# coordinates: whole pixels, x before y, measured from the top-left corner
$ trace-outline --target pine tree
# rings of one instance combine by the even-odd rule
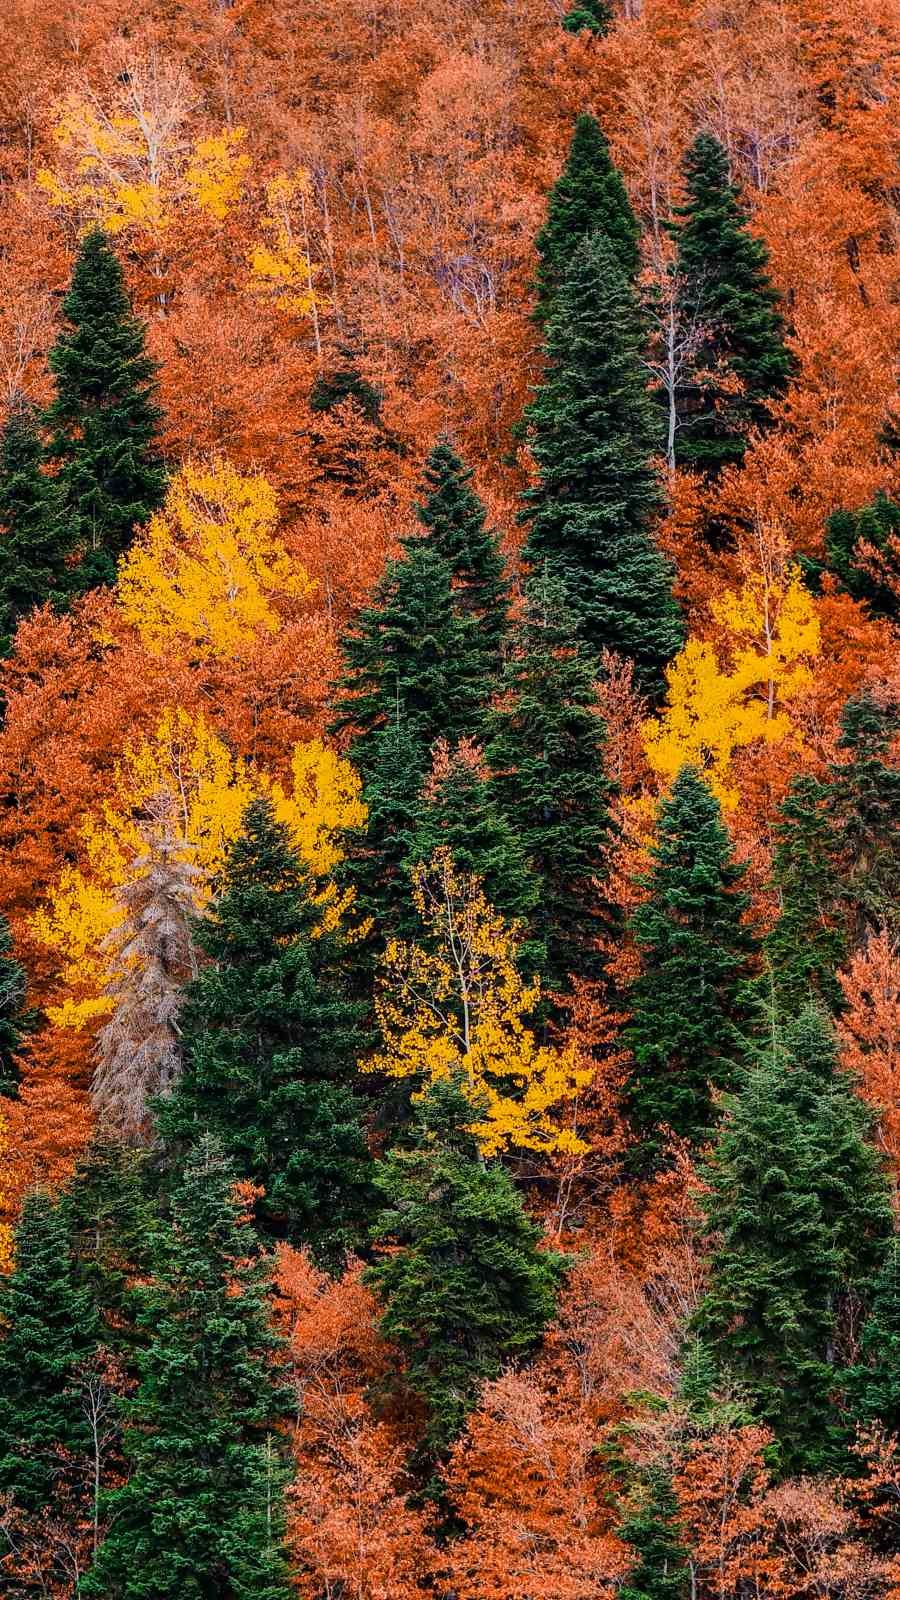
[[[271,1366],[278,1343],[269,1321],[267,1268],[259,1258],[251,1230],[241,1218],[234,1174],[214,1140],[204,1138],[186,1163],[183,1180],[172,1200],[172,1230],[159,1241],[156,1276],[144,1291],[140,1322],[149,1343],[138,1355],[139,1387],[126,1408],[125,1456],[131,1473],[125,1485],[108,1496],[111,1527],[80,1593],[95,1600],[225,1600],[287,1600],[292,1593],[282,1544],[284,1471],[277,1433],[289,1405]]]
[[[409,868],[430,859],[439,847],[449,848],[458,872],[479,876],[490,904],[508,921],[527,923],[540,894],[539,882],[526,862],[522,839],[498,806],[495,788],[482,761],[479,748],[465,740],[452,751],[440,740],[435,748],[432,770],[419,801],[417,824],[406,861]],[[414,939],[420,931],[419,921],[411,912],[401,936]],[[536,960],[537,952],[533,950],[526,955],[529,962]]]
[[[856,1417],[863,1425],[879,1427],[892,1434],[900,1433],[900,1241],[896,1234],[890,1240],[881,1269],[874,1281],[869,1312],[862,1334],[860,1356],[853,1378],[852,1389]]]
[[[8,920],[0,913],[0,1096],[14,1097],[18,1093],[19,1076],[17,1053],[34,1022],[34,1014],[24,1008],[27,985],[25,970],[13,954],[13,942]]]
[[[86,1289],[101,1321],[103,1344],[110,1349],[128,1356],[139,1341],[136,1326],[137,1298],[135,1285],[148,1280],[152,1272],[152,1243],[155,1221],[155,1179],[148,1150],[111,1136],[106,1132],[97,1132],[78,1163],[62,1202],[72,1244],[73,1268],[77,1285]]]
[[[67,1225],[63,1208],[42,1190],[27,1195],[16,1232],[14,1269],[0,1283],[0,1492],[8,1493],[20,1508],[33,1512],[49,1505],[54,1486],[69,1457],[87,1457],[89,1450],[88,1426],[74,1391],[78,1365],[94,1353],[99,1331],[88,1293],[74,1282]]]
[[[180,1018],[184,1071],[170,1096],[157,1104],[158,1127],[165,1140],[180,1145],[207,1131],[216,1134],[239,1176],[265,1188],[256,1208],[259,1224],[269,1234],[312,1246],[323,1259],[333,1261],[356,1239],[368,1198],[368,1156],[350,1083],[360,1049],[358,1008],[346,999],[336,934],[323,930],[306,871],[266,798],[249,805],[242,833],[231,848],[213,904],[196,931],[197,943],[210,960],[187,990]]]
[[[673,595],[671,568],[655,544],[649,525],[661,502],[652,459],[657,424],[640,360],[640,339],[635,301],[610,244],[596,235],[577,246],[546,326],[546,375],[526,414],[540,481],[526,492],[523,518],[530,526],[523,554],[534,570],[544,566],[564,580],[569,604],[594,655],[605,647],[633,661],[639,685],[650,693],[661,691],[664,667],[683,643],[683,624]]]
[[[751,1066],[723,1124],[707,1177],[706,1228],[713,1245],[708,1289],[692,1325],[714,1359],[723,1381],[740,1384],[759,1418],[775,1431],[785,1472],[839,1470],[852,1423],[841,1401],[851,1383],[852,1323],[871,1298],[893,1229],[885,1179],[868,1136],[872,1119],[845,1075],[837,1069],[835,1042],[822,1014],[808,1006],[787,1028],[779,1045]]]
[[[110,1020],[99,1030],[97,1045],[98,1061],[91,1087],[93,1107],[102,1125],[126,1139],[143,1139],[150,1133],[150,1100],[171,1090],[180,1070],[181,1055],[178,1019],[184,984],[197,973],[190,926],[197,909],[197,867],[189,860],[189,847],[177,836],[171,800],[161,795],[142,828],[146,849],[133,865],[130,879],[117,893],[124,916],[105,942],[113,972],[106,991],[114,1006]]]
[[[554,1313],[556,1291],[565,1266],[563,1257],[538,1249],[540,1230],[528,1220],[509,1174],[499,1165],[485,1166],[466,1127],[473,1117],[470,1103],[456,1086],[446,1082],[434,1085],[418,1109],[418,1139],[414,1148],[393,1151],[380,1165],[376,1182],[387,1203],[372,1236],[390,1248],[365,1275],[384,1307],[380,1328],[405,1356],[405,1381],[426,1407],[427,1422],[415,1465],[423,1479],[443,1459],[476,1399],[481,1383],[498,1375],[504,1363],[531,1350]]]
[[[538,262],[535,284],[537,295],[536,317],[541,323],[548,319],[580,245],[596,233],[606,241],[627,281],[634,282],[640,263],[639,248],[640,230],[619,172],[611,158],[606,138],[595,117],[582,113],[576,122],[565,167],[550,192],[546,220],[535,239]],[[576,25],[562,24],[573,32],[584,26],[597,33],[605,31],[602,13],[608,10],[604,0],[590,0],[589,5],[574,4],[568,14]]]
[[[564,991],[571,976],[595,978],[603,971],[597,941],[615,931],[615,917],[597,890],[610,833],[609,805],[611,788],[604,769],[605,728],[597,711],[593,664],[575,637],[572,617],[565,603],[564,586],[541,571],[528,582],[525,610],[515,635],[497,708],[487,721],[485,757],[494,775],[493,787],[539,886],[539,899],[527,924],[533,941],[544,953],[542,972],[549,990]]]
[[[847,951],[846,933],[839,915],[840,892],[835,867],[827,785],[816,778],[796,778],[780,809],[775,830],[776,843],[772,873],[780,902],[780,917],[766,940],[767,957],[778,1013],[788,1019],[813,998],[832,1011],[840,1005],[840,991],[836,976]]]
[[[613,7],[605,0],[577,0],[563,16],[561,25],[565,31],[576,34],[582,31],[587,31],[599,37],[605,35],[609,30],[614,19]]]
[[[665,1129],[698,1145],[705,1141],[714,1119],[712,1091],[730,1086],[742,1031],[752,1020],[751,977],[759,944],[745,920],[750,898],[740,887],[745,870],[735,863],[717,801],[694,769],[684,768],[661,807],[657,837],[645,883],[647,898],[632,915],[631,928],[642,957],[642,970],[630,993],[632,1020],[626,1035],[636,1065],[628,1090],[628,1111],[637,1142],[636,1161],[645,1168],[658,1162],[665,1145]]]
[[[484,652],[483,672],[488,689],[500,666],[500,655],[508,623],[509,595],[503,560],[496,536],[487,528],[485,507],[470,486],[474,472],[466,468],[447,438],[442,436],[432,450],[424,468],[417,514],[431,544],[451,567],[455,603],[462,615],[476,623],[476,640]]]
[[[44,418],[51,436],[47,456],[59,469],[58,484],[72,541],[82,554],[79,567],[70,575],[75,593],[114,580],[118,557],[127,549],[134,532],[163,503],[165,476],[157,439],[162,415],[154,399],[156,366],[146,352],[144,327],[131,313],[120,264],[103,232],[97,228],[83,238],[63,309],[67,325],[49,354],[49,365],[56,381],[56,395]]]
[[[678,398],[677,458],[680,465],[712,475],[744,458],[749,428],[764,428],[771,420],[771,404],[785,393],[791,369],[777,296],[768,279],[768,249],[750,232],[737,187],[730,180],[728,153],[712,135],[701,132],[690,147],[683,166],[687,195],[685,204],[676,211],[677,274],[683,286],[684,316],[706,332],[694,353],[693,374]]]
[[[678,1521],[679,1513],[677,1501],[671,1483],[663,1471],[656,1469],[645,1473],[629,1504],[618,1530],[619,1537],[634,1551],[636,1562],[618,1593],[620,1600],[686,1600],[689,1593],[687,1558]]]
[[[69,580],[66,559],[72,547],[71,533],[63,514],[57,482],[42,471],[43,450],[34,409],[21,402],[13,406],[0,439],[0,647],[8,653],[18,622],[36,607],[49,603],[59,606],[65,601]]]
[[[866,557],[873,556],[889,572],[900,578],[900,559],[897,552],[900,535],[900,505],[880,492],[871,503],[856,512],[841,510],[834,512],[828,520],[825,539],[826,557],[824,563],[811,563],[817,578],[824,569],[835,574],[849,594],[864,603],[872,614],[896,619],[899,608],[897,590],[880,581],[878,573],[867,570]]]
[[[482,699],[490,691],[483,678],[483,655],[475,624],[460,615],[453,596],[451,567],[429,539],[419,537],[406,541],[404,558],[389,563],[371,604],[360,613],[355,628],[343,641],[345,669],[338,688],[331,731],[355,730],[349,755],[367,781],[375,749],[371,742],[372,733],[402,721],[426,752],[437,737],[460,738],[476,724]]]

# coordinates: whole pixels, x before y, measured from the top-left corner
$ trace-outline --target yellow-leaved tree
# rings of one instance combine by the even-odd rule
[[[308,205],[312,185],[310,175],[305,169],[299,169],[289,174],[279,174],[266,184],[266,213],[260,222],[267,236],[266,240],[255,245],[249,256],[251,289],[256,293],[271,298],[285,310],[297,316],[312,316],[317,333],[318,313],[325,301],[314,284],[322,267],[312,260]]]
[[[151,650],[161,651],[180,638],[199,656],[230,658],[247,650],[260,632],[275,635],[283,623],[276,604],[279,599],[303,599],[314,587],[306,571],[293,562],[276,536],[278,505],[274,490],[262,474],[243,475],[221,457],[208,462],[184,462],[169,484],[164,505],[141,532],[121,562],[116,593],[123,612]]]
[[[735,750],[761,742],[770,744],[800,739],[786,707],[812,680],[812,663],[819,652],[820,630],[813,597],[807,591],[796,566],[786,566],[781,574],[754,573],[739,591],[729,591],[710,604],[720,634],[715,641],[690,639],[667,670],[668,700],[660,716],[649,719],[643,726],[644,747],[650,767],[668,784],[686,764],[697,767],[725,809],[733,810],[741,798],[732,780],[731,764]]]
[[[196,869],[197,908],[202,910],[251,799],[263,792],[271,793],[277,812],[290,828],[298,850],[311,873],[322,909],[322,926],[335,926],[350,907],[352,896],[338,893],[330,877],[341,856],[340,833],[363,825],[366,814],[355,769],[315,740],[294,750],[290,790],[235,757],[203,720],[180,709],[165,712],[151,737],[125,752],[117,768],[115,794],[98,812],[87,815],[82,826],[82,861],[64,869],[46,903],[31,919],[35,934],[59,957],[64,998],[47,1012],[57,1026],[82,1028],[95,1025],[109,1013],[109,936],[123,918],[118,894],[143,852],[140,817],[161,794],[167,797],[188,857]]]
[[[420,1080],[423,1093],[433,1082],[457,1079],[473,1107],[472,1130],[485,1157],[511,1149],[581,1153],[588,1148],[573,1132],[561,1128],[553,1114],[591,1081],[592,1069],[581,1065],[574,1046],[562,1048],[541,1045],[527,1022],[541,998],[539,982],[525,983],[517,968],[518,947],[515,927],[508,927],[488,902],[477,877],[457,872],[450,851],[443,847],[413,872],[413,899],[422,927],[422,943],[390,940],[379,977],[376,1010],[382,1042],[380,1050],[359,1064],[364,1071]]]

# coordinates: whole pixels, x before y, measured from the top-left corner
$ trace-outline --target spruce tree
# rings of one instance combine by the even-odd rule
[[[108,1495],[109,1531],[80,1593],[92,1600],[224,1600],[287,1600],[292,1593],[283,1546],[283,1467],[278,1433],[290,1403],[272,1372],[278,1341],[270,1325],[267,1271],[234,1189],[236,1175],[214,1140],[204,1138],[186,1163],[182,1182],[173,1198],[171,1230],[159,1240],[156,1274],[142,1293],[141,1324],[149,1343],[138,1355],[139,1388],[126,1405],[125,1457],[131,1473],[126,1484]]]
[[[897,588],[881,581],[879,573],[867,569],[866,560],[874,557],[888,573],[900,578],[900,557],[897,552],[900,535],[900,505],[880,492],[871,503],[856,512],[838,510],[828,520],[825,543],[826,555],[824,563],[812,563],[816,577],[825,569],[835,574],[849,594],[864,603],[872,614],[896,619],[900,610]]]
[[[62,1202],[72,1244],[73,1270],[77,1284],[86,1290],[101,1322],[103,1345],[129,1358],[139,1338],[136,1326],[137,1304],[136,1285],[149,1279],[152,1272],[152,1242],[155,1225],[155,1191],[157,1183],[147,1150],[100,1131],[96,1133],[77,1165]]]
[[[69,582],[67,557],[72,547],[71,530],[63,513],[58,484],[42,470],[43,450],[34,409],[21,401],[12,408],[0,439],[0,650],[8,653],[18,622],[36,607],[49,603],[59,606],[64,602]]]
[[[460,1431],[484,1381],[496,1378],[505,1363],[532,1350],[554,1313],[556,1293],[565,1265],[563,1257],[539,1249],[540,1230],[528,1219],[509,1175],[500,1165],[484,1165],[468,1128],[473,1108],[457,1086],[439,1082],[419,1105],[417,1141],[412,1149],[395,1150],[380,1164],[376,1181],[386,1204],[372,1235],[389,1249],[365,1275],[384,1307],[380,1325],[383,1334],[400,1348],[405,1358],[404,1380],[425,1405],[427,1420],[415,1463],[419,1475],[426,1480]],[[433,1479],[428,1492],[439,1492]]]
[[[595,233],[606,241],[627,281],[634,282],[640,264],[639,247],[640,231],[621,176],[610,155],[608,143],[598,121],[590,114],[581,114],[576,122],[565,166],[548,197],[547,218],[534,240],[539,262],[535,280],[538,321],[546,322],[580,245]],[[602,31],[602,12],[607,9],[603,0],[591,0],[590,5],[575,4],[568,15],[578,24],[569,31],[585,26],[596,32]],[[580,21],[581,14],[599,13],[593,20]]]
[[[585,30],[600,38],[608,32],[614,19],[613,7],[606,0],[577,0],[563,16],[561,25],[565,31],[575,34]]]
[[[210,960],[187,990],[180,1018],[184,1070],[171,1095],[157,1103],[158,1127],[165,1140],[179,1148],[203,1132],[215,1133],[240,1177],[265,1188],[256,1208],[260,1227],[269,1235],[309,1244],[322,1259],[334,1262],[357,1237],[368,1198],[368,1156],[351,1084],[360,1047],[358,1008],[346,998],[337,935],[322,929],[308,876],[284,825],[276,821],[269,799],[258,799],[248,806],[241,834],[231,848],[210,910],[196,928],[197,943]]]
[[[886,1183],[875,1151],[868,1139],[872,1117],[837,1066],[835,1042],[822,1014],[809,1006],[787,1027],[778,1045],[750,1067],[722,1125],[707,1173],[706,1226],[712,1247],[708,1290],[692,1322],[717,1367],[722,1382],[739,1384],[760,1419],[774,1429],[786,1473],[839,1470],[853,1424],[845,1403],[851,1386],[852,1324],[869,1302],[892,1235],[892,1221]]]
[[[676,212],[677,273],[682,286],[683,315],[705,333],[694,353],[692,371],[676,402],[679,419],[676,456],[680,465],[712,475],[743,459],[750,427],[763,428],[771,421],[771,404],[786,391],[791,367],[776,293],[768,278],[768,249],[750,232],[737,187],[731,181],[727,151],[710,133],[700,133],[690,147],[683,166],[687,200]]]
[[[527,923],[540,895],[540,883],[526,861],[523,840],[499,807],[494,785],[482,763],[478,748],[465,742],[452,751],[439,742],[433,767],[419,800],[417,826],[410,844],[407,867],[430,860],[437,848],[449,847],[458,872],[477,875],[482,881],[487,898],[506,920]],[[411,924],[403,929],[403,937],[417,938],[421,925],[407,899],[406,909]],[[537,962],[538,951],[529,951],[527,961]]]
[[[642,1480],[635,1488],[618,1529],[618,1536],[635,1552],[635,1564],[618,1592],[619,1600],[686,1600],[689,1594],[688,1563],[679,1525],[679,1508],[670,1480],[661,1469],[652,1469],[642,1475]]]
[[[477,624],[476,640],[484,652],[483,672],[488,689],[499,668],[501,651],[508,623],[509,594],[504,564],[496,536],[487,528],[485,507],[471,488],[473,470],[467,469],[447,438],[443,436],[432,449],[424,469],[416,515],[427,532],[428,540],[451,567],[455,603],[462,615]]]
[[[17,1094],[20,1076],[17,1055],[28,1032],[34,1024],[34,1014],[24,1008],[27,984],[25,970],[13,954],[13,940],[7,919],[0,912],[0,1096],[13,1097]]]
[[[655,544],[650,526],[661,502],[652,458],[657,425],[640,360],[640,336],[634,297],[610,244],[597,234],[576,247],[546,326],[546,374],[526,414],[538,475],[538,484],[526,491],[523,518],[530,526],[523,554],[534,570],[545,566],[565,582],[568,601],[590,650],[597,656],[604,647],[632,660],[640,687],[653,694],[661,691],[664,667],[683,643],[683,623],[672,593],[672,569]]]
[[[58,468],[58,487],[71,540],[82,558],[70,577],[75,592],[114,581],[118,559],[129,546],[133,533],[163,502],[165,475],[157,441],[162,414],[155,400],[155,364],[145,351],[145,329],[131,311],[119,262],[102,230],[95,229],[83,239],[62,308],[66,326],[50,352],[49,363],[57,389],[44,421],[50,433],[48,457]]]
[[[625,1036],[636,1062],[627,1095],[631,1126],[637,1140],[635,1160],[644,1169],[657,1163],[665,1146],[665,1129],[697,1145],[704,1143],[714,1119],[712,1092],[730,1086],[742,1033],[752,1020],[751,979],[759,944],[745,919],[750,897],[740,888],[745,870],[735,863],[717,801],[694,768],[683,768],[660,810],[658,833],[645,883],[647,898],[632,915],[631,928],[642,959],[642,972],[630,991],[631,1022]]]
[[[419,823],[421,789],[427,770],[428,753],[404,719],[400,718],[370,734],[366,742],[367,777],[364,794],[368,814],[363,828],[346,836],[346,854],[335,875],[341,888],[352,888],[354,921],[367,931],[350,945],[345,954],[345,967],[353,973],[355,993],[361,994],[370,992],[374,968],[389,938],[398,936],[409,911],[408,864]]]
[[[353,631],[343,639],[345,670],[338,686],[331,732],[355,731],[349,754],[367,781],[376,747],[371,742],[372,733],[402,721],[426,753],[437,737],[460,738],[476,724],[480,706],[491,688],[484,681],[484,658],[476,624],[461,615],[454,598],[450,565],[428,538],[418,537],[407,541],[403,558],[389,562],[371,605],[361,611]]]
[[[15,1265],[9,1274],[0,1278],[0,1490],[26,1512],[48,1508],[57,1479],[73,1458],[87,1458],[90,1447],[88,1425],[75,1390],[78,1367],[95,1352],[99,1329],[88,1292],[74,1281],[67,1223],[63,1208],[44,1191],[34,1191],[25,1198],[15,1238]]]
[[[842,1003],[836,974],[843,962],[847,948],[846,932],[839,914],[840,890],[835,866],[827,784],[815,778],[803,777],[794,780],[776,821],[773,878],[780,902],[779,918],[766,940],[766,952],[777,1009],[781,1018],[789,1018],[813,998],[832,1011]]]
[[[497,708],[487,720],[485,753],[500,808],[510,823],[539,886],[539,898],[527,923],[532,941],[543,951],[542,973],[549,991],[565,990],[571,977],[598,978],[604,966],[597,942],[615,932],[617,919],[596,888],[610,834],[610,787],[604,768],[605,727],[597,711],[593,663],[576,638],[562,583],[541,571],[528,582],[524,613],[515,634]]]
[[[852,1384],[855,1415],[864,1426],[881,1428],[893,1435],[900,1433],[900,1241],[896,1234],[890,1240],[882,1266],[873,1284],[869,1312],[863,1329],[860,1353]]]

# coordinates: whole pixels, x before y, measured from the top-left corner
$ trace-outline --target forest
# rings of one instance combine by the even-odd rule
[[[244,0],[5,0],[0,12],[0,1594],[18,1600],[900,1600],[900,10],[886,0]]]

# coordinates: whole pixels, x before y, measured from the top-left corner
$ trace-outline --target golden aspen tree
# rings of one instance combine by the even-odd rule
[[[517,928],[507,926],[486,899],[478,877],[457,872],[450,852],[444,847],[413,871],[413,899],[422,927],[422,943],[390,940],[385,954],[375,1004],[383,1046],[360,1067],[396,1078],[417,1078],[425,1091],[434,1082],[457,1080],[473,1108],[472,1130],[486,1158],[510,1150],[582,1152],[587,1148],[576,1134],[559,1127],[553,1113],[589,1083],[593,1070],[580,1065],[575,1045],[559,1048],[540,1044],[527,1022],[540,1002],[540,981],[524,982],[518,970]]]

